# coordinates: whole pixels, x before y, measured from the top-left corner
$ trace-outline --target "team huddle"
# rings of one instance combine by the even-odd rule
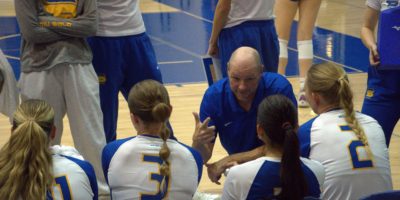
[[[205,167],[209,180],[220,185],[221,176],[226,175],[222,194],[212,199],[280,199],[289,200],[312,199],[349,199],[371,198],[373,194],[390,193],[393,199],[399,198],[400,194],[393,192],[388,149],[393,129],[400,117],[397,104],[400,100],[400,70],[380,70],[379,54],[374,33],[381,11],[400,8],[399,1],[381,0],[368,0],[360,39],[370,51],[367,92],[361,114],[355,111],[349,79],[343,67],[330,63],[312,64],[313,52],[312,33],[321,0],[277,0],[276,5],[274,0],[218,0],[208,51],[211,56],[221,58],[223,78],[206,89],[198,111],[193,113],[195,121],[191,144],[181,143],[174,135],[173,127],[169,123],[173,108],[168,92],[164,85],[153,48],[144,26],[138,0],[119,0],[112,2],[105,0],[56,1],[44,0],[15,0],[16,14],[21,32],[21,73],[19,83],[22,102],[11,116],[11,136],[0,150],[0,199],[117,199],[156,199],[189,200],[199,195],[198,188]],[[298,41],[300,76],[300,90],[296,98],[291,84],[285,77],[290,26],[298,9],[299,13]],[[129,108],[129,117],[137,135],[117,141],[118,92],[123,94]],[[75,147],[60,146],[63,129],[63,117],[68,116]],[[298,107],[309,107],[318,115],[300,126],[298,117]],[[210,162],[217,137],[229,155],[215,162]],[[274,5],[277,13],[274,20]],[[287,15],[282,13],[289,8]]]

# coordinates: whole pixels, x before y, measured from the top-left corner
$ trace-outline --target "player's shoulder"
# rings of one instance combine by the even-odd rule
[[[237,165],[229,169],[229,175],[235,177],[239,179],[245,179],[251,175],[252,174],[256,174],[264,163],[266,162],[270,162],[264,157],[262,157],[257,159]]]
[[[118,150],[122,145],[129,141],[132,141],[136,139],[136,137],[128,137],[130,138],[121,139],[113,141],[109,143],[104,147],[103,152],[104,153],[114,152]]]
[[[372,123],[376,124],[374,123],[378,124],[378,122],[372,117],[366,114],[358,112],[356,112],[356,117],[358,121],[359,119],[360,123]]]

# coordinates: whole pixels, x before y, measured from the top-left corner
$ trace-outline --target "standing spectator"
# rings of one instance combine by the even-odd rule
[[[227,77],[227,63],[232,53],[238,48],[242,46],[248,46],[256,49],[260,55],[261,62],[265,67],[264,71],[273,72],[277,72],[279,51],[278,41],[273,18],[274,18],[273,11],[275,0],[253,0],[249,1],[239,0],[219,0],[214,15],[214,21],[211,36],[209,42],[208,55],[215,57],[219,57],[221,60],[221,69],[223,77]]]
[[[398,104],[400,101],[400,69],[394,70],[380,70],[379,53],[377,50],[376,40],[374,35],[380,12],[389,7],[387,0],[367,0],[366,3],[367,7],[364,16],[364,22],[361,31],[361,38],[364,44],[370,51],[369,57],[370,65],[368,69],[368,73],[367,88],[362,109],[362,113],[369,115],[376,119],[382,127],[384,131],[387,145],[389,145],[393,130],[400,118],[400,108]],[[398,1],[391,1],[391,7],[396,7],[400,6]]]
[[[162,78],[157,62],[154,50],[146,31],[139,6],[139,0],[117,0],[113,1],[105,0],[97,0],[98,8],[99,22],[96,37],[89,38],[89,43],[93,52],[93,64],[99,79],[100,87],[100,98],[101,106],[104,116],[104,126],[107,143],[116,140],[116,135],[118,112],[118,95],[120,91],[126,100],[127,100],[130,89],[136,83],[146,79],[152,79],[161,82]]]
[[[91,63],[92,55],[90,48],[84,38],[95,34],[97,26],[96,1],[88,0],[58,2],[43,0],[15,0],[16,14],[21,32],[21,70],[20,83],[22,100],[31,99],[42,99],[49,103],[55,111],[55,117],[54,121],[57,131],[53,144],[60,144],[63,127],[63,118],[67,113],[69,120],[72,134],[76,149],[93,165],[97,175],[100,196],[108,196],[109,192],[101,168],[101,151],[105,145],[104,130],[102,124],[102,114],[99,99],[99,87],[96,74]]]
[[[313,45],[312,38],[314,27],[317,17],[321,2],[321,0],[278,0],[275,6],[276,20],[276,24],[279,41],[279,65],[278,72],[283,75],[285,75],[287,63],[288,63],[288,42],[290,38],[291,26],[297,11],[299,11],[299,19],[297,29],[297,43],[298,53],[300,90],[298,98],[298,103],[299,107],[307,107],[309,106],[305,98],[304,87],[305,76],[313,61]]]

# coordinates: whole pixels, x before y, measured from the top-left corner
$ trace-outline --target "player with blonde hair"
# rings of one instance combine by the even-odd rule
[[[308,102],[313,110],[318,116],[302,125],[299,130],[299,134],[302,156],[321,162],[324,166],[326,171],[326,176],[323,188],[322,199],[356,199],[369,194],[391,190],[392,188],[391,174],[388,153],[382,128],[377,121],[366,115],[354,111],[353,96],[347,75],[342,67],[329,63],[323,63],[312,66],[307,74],[305,89]],[[368,184],[364,183],[368,180]]]
[[[27,100],[20,105],[14,115],[12,131],[9,141],[4,145],[0,151],[0,199],[46,199],[46,194],[53,199],[97,199],[97,186],[95,173],[92,166],[88,162],[58,153],[49,148],[50,141],[55,137],[54,112],[52,108],[45,102],[41,100]]]

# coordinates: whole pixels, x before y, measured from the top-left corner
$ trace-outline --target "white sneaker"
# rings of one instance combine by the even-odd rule
[[[308,108],[309,106],[309,105],[306,99],[305,92],[303,91],[302,90],[299,94],[298,102],[298,106],[302,108]]]

